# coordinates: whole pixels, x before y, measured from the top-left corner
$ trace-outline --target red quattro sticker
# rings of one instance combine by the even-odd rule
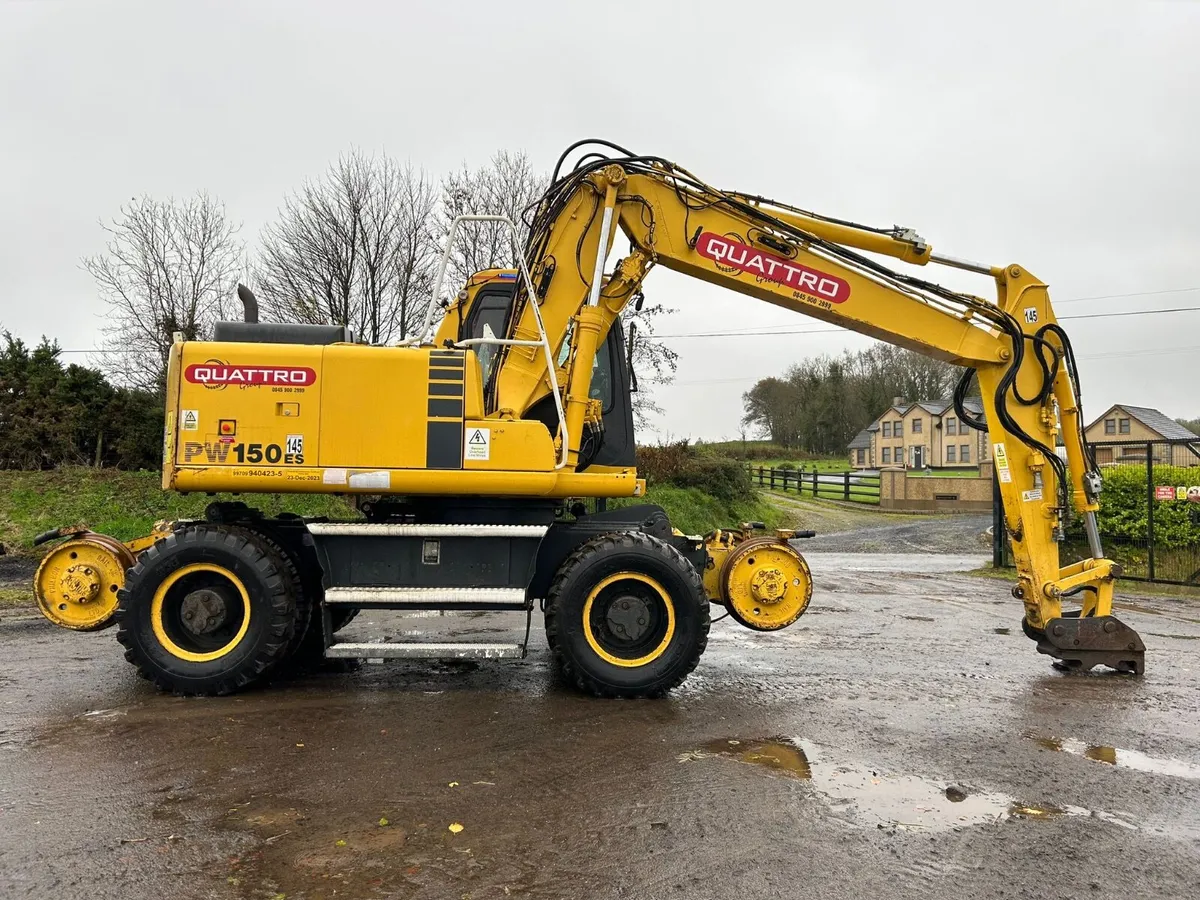
[[[696,248],[701,255],[715,262],[721,268],[754,274],[764,279],[778,283],[809,295],[835,303],[845,302],[850,297],[851,287],[844,279],[802,265],[794,261],[760,250],[736,240],[705,231],[699,237]]]
[[[316,382],[316,370],[307,367],[227,365],[214,363],[189,365],[185,370],[185,379],[191,382],[207,385],[246,385],[307,386]]]

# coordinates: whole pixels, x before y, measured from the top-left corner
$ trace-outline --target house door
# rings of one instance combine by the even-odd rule
[[[924,468],[924,445],[920,446],[914,446],[912,449],[912,466],[917,469],[921,469]]]

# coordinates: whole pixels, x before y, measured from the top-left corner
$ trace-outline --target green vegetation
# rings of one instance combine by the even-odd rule
[[[127,469],[158,468],[162,450],[163,404],[160,394],[114,386],[97,370],[74,364],[63,366],[58,345],[45,340],[33,350],[6,332],[0,342],[0,469],[47,469],[62,465],[94,465]]]
[[[1144,465],[1131,465],[1104,469],[1104,480],[1098,517],[1100,531],[1106,541],[1145,544],[1148,533],[1147,471]],[[1183,500],[1154,501],[1154,543],[1156,548],[1175,550],[1193,549],[1200,544],[1200,506]],[[1194,484],[1197,479],[1195,470],[1181,467],[1154,465],[1155,485],[1185,486]],[[1082,517],[1075,517],[1067,538],[1083,540],[1084,536]]]
[[[161,491],[159,472],[126,472],[73,467],[47,471],[0,471],[0,541],[10,553],[28,554],[39,552],[30,544],[35,535],[54,528],[83,523],[95,530],[125,541],[148,533],[158,519],[202,518],[207,505],[217,499],[233,499],[230,495],[180,494]],[[238,497],[269,514],[286,511],[308,516],[351,517],[355,512],[345,499],[326,495],[282,495],[270,494]]]
[[[702,534],[717,528],[736,526],[745,521],[761,521],[771,528],[781,523],[782,513],[755,492],[744,464],[740,461],[703,452],[683,441],[664,445],[639,447],[637,453],[638,473],[648,480],[648,496],[637,500],[620,500],[616,505],[629,505],[636,502],[656,503],[665,509],[675,527],[688,534]]]
[[[763,522],[769,528],[782,527],[785,518],[781,510],[752,490],[748,499],[722,500],[695,487],[681,487],[670,484],[660,484],[650,488],[645,498],[611,501],[609,506],[625,506],[637,503],[652,503],[664,507],[673,526],[686,534],[705,534],[717,528],[738,527],[742,522],[753,521]]]

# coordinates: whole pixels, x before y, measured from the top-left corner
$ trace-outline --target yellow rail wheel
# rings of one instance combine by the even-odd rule
[[[583,691],[602,697],[659,697],[679,685],[696,666],[707,642],[709,623],[708,602],[699,576],[691,564],[672,546],[647,534],[635,533],[602,534],[584,543],[562,563],[545,598],[547,639],[565,677]]]
[[[119,541],[106,535],[84,532],[53,548],[42,560],[34,578],[35,597],[42,614],[52,622],[62,627],[80,631],[95,631],[111,626],[118,604],[118,593],[124,585],[126,570],[135,564],[134,554]]]
[[[795,622],[807,610],[812,594],[812,580],[810,571],[802,555],[786,542],[775,538],[762,537],[748,540],[738,545],[725,559],[719,577],[722,598],[730,615],[741,624],[754,630],[771,631],[783,628]]]
[[[126,649],[126,659],[159,688],[186,695],[215,695],[232,693],[257,681],[285,656],[296,628],[296,579],[289,573],[272,547],[253,533],[217,524],[184,527],[145,551],[130,572],[117,609],[118,640]]]

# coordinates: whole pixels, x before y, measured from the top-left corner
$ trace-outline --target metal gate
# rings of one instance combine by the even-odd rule
[[[1171,584],[1200,584],[1200,442],[1159,440],[1091,443],[1091,452],[1104,478],[1099,525],[1105,554],[1123,566],[1125,578]],[[1063,565],[1088,557],[1088,546],[1079,517],[1074,515],[1059,553]],[[1010,541],[1006,537],[997,487],[995,497],[993,557],[996,566],[1013,566]]]

